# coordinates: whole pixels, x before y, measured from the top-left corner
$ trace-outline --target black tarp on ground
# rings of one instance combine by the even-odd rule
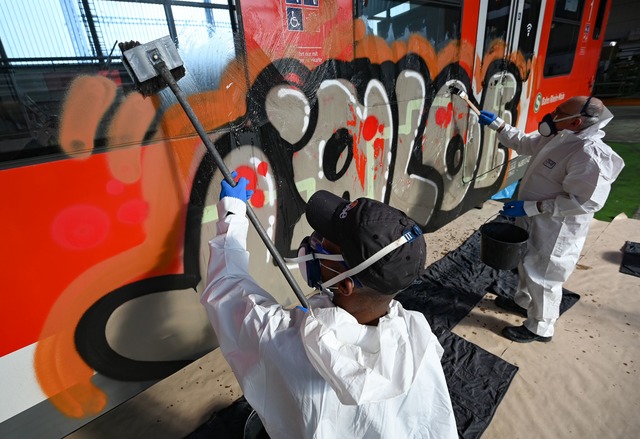
[[[488,291],[511,298],[515,293],[518,282],[518,275],[512,271],[495,270],[480,261],[480,232],[475,232],[461,246],[430,266],[419,282],[396,297],[405,308],[422,312],[426,317],[445,350],[442,360],[443,368],[450,392],[459,435],[463,439],[478,439],[488,426],[518,369],[518,368],[449,331],[458,323],[477,305]],[[242,398],[231,406],[219,412],[187,438],[191,439],[218,438],[241,439],[242,435],[237,428],[244,423],[251,411],[243,397]],[[561,315],[578,301],[580,296],[567,290],[563,290],[563,298],[560,311]],[[235,426],[238,436],[230,435],[230,426]]]
[[[626,241],[623,252],[623,257],[619,271],[624,274],[628,274],[640,277],[640,243],[628,241]]]
[[[487,292],[512,298],[517,290],[518,277],[515,271],[495,270],[480,261],[480,232],[476,231],[461,246],[430,266],[419,283],[395,297],[405,308],[422,312],[426,317],[445,350],[442,362],[450,393],[460,437],[466,439],[479,438],[488,426],[518,369],[513,365],[450,332],[482,299]],[[563,288],[563,296],[560,312],[563,313],[579,300],[580,296]]]

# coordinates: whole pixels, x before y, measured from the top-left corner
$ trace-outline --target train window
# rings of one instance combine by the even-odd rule
[[[544,68],[544,75],[545,77],[569,74],[572,69],[577,45],[579,37],[583,8],[584,10],[584,0],[559,0],[556,3],[552,22]]]
[[[74,0],[40,0],[36,2],[25,2],[21,0],[3,0],[0,4],[0,168],[65,157],[58,138],[63,109],[62,104],[69,93],[69,87],[79,75],[103,75],[114,81],[116,89],[115,107],[121,97],[134,86],[120,60],[121,54],[116,42],[135,40],[145,43],[169,34],[177,42],[187,69],[187,77],[180,85],[188,94],[217,88],[219,78],[229,61],[236,57],[234,38],[236,30],[235,3],[228,0],[199,0],[181,1],[147,0],[140,2],[133,0],[89,0],[81,2]],[[91,144],[83,148],[79,143],[78,150],[98,150],[106,145],[106,132],[112,113],[107,109],[102,116]],[[161,100],[164,106],[173,102],[172,95]]]
[[[380,36],[389,43],[398,40],[407,40],[411,33],[418,33],[426,38],[437,51],[452,40],[459,39],[461,32],[461,0],[443,0],[439,1],[417,0],[402,1],[398,0],[364,0],[362,9],[356,12],[359,17],[365,20],[368,33]]]
[[[602,31],[602,27],[604,20],[604,16],[606,11],[608,0],[601,0],[599,5],[597,14],[593,30],[593,39],[597,41],[600,37]]]
[[[528,63],[530,61],[534,58],[535,53],[534,53],[536,37],[540,15],[541,5],[541,0],[526,0],[524,5],[522,23],[520,30],[519,41],[518,45],[520,52]],[[527,74],[531,71],[527,69]],[[522,79],[526,81],[527,77]]]
[[[489,2],[487,9],[485,35],[483,45],[483,53],[486,53],[490,51],[494,41],[506,41],[508,40],[507,36],[510,12],[511,2],[510,0],[497,0]]]

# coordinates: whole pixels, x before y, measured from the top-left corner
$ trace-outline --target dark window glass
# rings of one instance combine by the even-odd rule
[[[527,60],[531,60],[534,55],[535,42],[538,26],[540,16],[541,0],[527,0],[524,5],[523,16],[519,39],[519,49],[526,61]]]
[[[383,38],[388,42],[399,40],[407,40],[410,34],[417,33],[426,38],[437,51],[452,40],[459,39],[461,32],[461,1],[437,1],[415,0],[404,1],[386,0],[370,0],[356,13],[364,19],[367,26],[367,33],[377,35]]]
[[[583,8],[584,10],[584,0],[562,0],[556,3],[553,20],[552,22],[544,68],[544,77],[569,74],[572,70],[579,34]]]
[[[509,0],[495,0],[489,2],[487,10],[486,27],[483,48],[483,54],[486,54],[491,48],[494,41],[499,40],[503,42],[507,42],[507,34],[509,22],[509,16],[511,1]]]
[[[75,0],[0,0],[0,168],[52,159],[58,156],[64,158],[57,138],[62,102],[71,83],[79,75],[105,75],[126,91],[134,86],[120,60],[121,53],[116,43],[124,39],[148,42],[169,34],[179,42],[183,60],[188,67],[187,79],[182,84],[188,94],[217,87],[221,75],[229,61],[235,58],[234,31],[235,27],[235,8],[226,0],[198,0],[169,5],[165,0],[126,1],[94,0],[87,2]],[[96,133],[93,146],[98,149],[106,143],[104,128]],[[108,125],[110,115],[106,114],[100,128]]]
[[[608,0],[601,0],[599,6],[596,18],[594,25],[593,34],[593,39],[597,41],[600,37],[602,29],[604,18],[605,13],[608,2]]]

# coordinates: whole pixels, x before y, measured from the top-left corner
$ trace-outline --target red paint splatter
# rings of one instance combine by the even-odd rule
[[[445,107],[441,107],[437,109],[435,117],[436,124],[444,128],[446,128],[451,122],[453,115],[453,108],[450,102],[445,109]]]
[[[371,141],[376,134],[379,124],[378,119],[374,116],[368,116],[364,123],[363,130],[363,134],[365,141]]]
[[[240,166],[236,169],[237,175],[237,179],[242,177],[246,178],[249,182],[247,189],[255,191],[250,200],[252,205],[257,208],[260,208],[264,206],[265,199],[265,195],[263,190],[258,188],[258,176],[254,169],[248,166],[242,165],[244,166]],[[268,168],[267,164],[262,161],[258,167],[258,172],[262,172],[260,167],[264,164],[264,168]],[[266,169],[264,171],[264,175],[266,175]]]
[[[254,193],[250,199],[252,205],[257,208],[261,208],[264,206],[265,202],[265,195],[264,191],[260,190],[259,190],[254,192]]]
[[[365,154],[359,150],[358,145],[358,141],[357,143],[356,137],[353,137],[353,159],[356,170],[362,189],[364,190],[364,186],[365,168],[367,160]]]
[[[51,230],[53,240],[62,247],[71,250],[83,250],[95,247],[105,241],[111,228],[109,217],[103,210],[91,205],[77,205],[63,210],[54,218]]]
[[[146,219],[149,213],[149,207],[147,202],[140,199],[127,201],[117,210],[117,217],[119,221],[125,224],[133,225],[141,223]]]
[[[284,74],[284,78],[287,82],[292,83],[298,85],[302,84],[302,80],[301,80],[300,76],[295,73],[291,72],[290,72],[285,75]]]
[[[377,138],[374,142],[374,158],[381,158],[381,155],[384,149],[384,139],[380,138]]]
[[[378,131],[381,135],[383,132],[385,127],[384,124],[380,124],[378,128]]]
[[[349,120],[347,120],[347,126],[351,126],[355,127],[357,122],[357,119],[355,110],[353,106],[350,106],[349,108],[351,112],[351,119]]]
[[[258,165],[257,170],[258,174],[264,177],[265,176],[267,175],[268,167],[268,163],[263,161]]]

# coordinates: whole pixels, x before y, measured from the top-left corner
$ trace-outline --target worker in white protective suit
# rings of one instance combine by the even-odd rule
[[[522,326],[504,328],[502,332],[505,337],[516,342],[550,341],[554,333],[554,324],[558,318],[563,285],[575,268],[593,216],[604,205],[614,181],[624,167],[624,162],[612,149],[601,140],[605,133],[601,129],[614,117],[598,98],[578,96],[569,99],[557,106],[554,112],[544,116],[537,132],[526,135],[490,112],[482,111],[479,122],[498,132],[498,139],[504,145],[522,154],[531,156],[528,167],[519,185],[517,200],[505,203],[500,213],[516,218],[516,224],[529,232],[529,239],[526,252],[518,267],[519,286],[513,301],[502,297],[496,298],[496,304],[502,308],[523,314],[527,317]]]
[[[316,192],[307,203],[306,217],[316,232],[301,243],[297,261],[305,278],[319,293],[309,298],[309,310],[300,307],[285,309],[249,275],[246,242],[248,226],[245,203],[250,197],[245,178],[232,188],[224,180],[218,210],[217,236],[209,242],[211,255],[208,270],[208,283],[201,299],[217,336],[223,354],[231,366],[248,402],[257,413],[271,438],[458,438],[450,397],[440,361],[443,350],[422,313],[406,310],[393,298],[398,292],[411,285],[425,268],[426,245],[420,228],[403,213],[382,203],[364,197],[351,202],[325,191]]]

